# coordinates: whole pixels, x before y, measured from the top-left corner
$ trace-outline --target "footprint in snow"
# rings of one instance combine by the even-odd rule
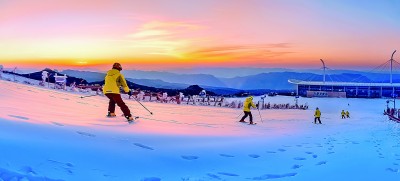
[[[235,156],[227,154],[219,154],[220,156],[225,157],[235,157]]]
[[[90,133],[78,131],[75,131],[79,134],[85,136],[92,137],[96,137],[96,135]]]
[[[249,154],[248,156],[252,158],[259,158],[260,156],[256,154]]]
[[[292,177],[297,175],[297,173],[288,173],[284,174],[267,174],[257,177],[249,178],[247,179],[254,180],[260,180],[275,179],[287,177]]]
[[[25,174],[32,175],[36,175],[37,173],[31,168],[33,167],[25,166],[21,168],[20,171]]]
[[[306,158],[300,157],[296,157],[292,159],[296,160],[306,160]]]
[[[221,180],[221,178],[217,175],[209,173],[206,175],[214,179]]]
[[[326,161],[321,161],[316,164],[317,165],[324,165],[328,162]]]
[[[141,181],[161,181],[161,179],[157,177],[149,177],[141,179]]]
[[[226,176],[235,176],[235,177],[240,175],[232,173],[222,172],[218,172],[218,174]]]
[[[283,149],[278,149],[279,152],[285,152],[287,150]]]
[[[199,158],[198,156],[184,155],[183,155],[180,157],[186,160],[195,160]]]
[[[53,124],[59,126],[65,126],[63,124],[56,122],[50,122]]]
[[[73,174],[72,168],[75,166],[71,163],[65,163],[54,160],[46,160],[49,162],[65,171],[67,173],[71,175]]]
[[[29,118],[21,116],[13,115],[9,115],[7,116],[11,117],[24,120],[29,120]]]
[[[297,169],[303,166],[301,165],[296,164],[294,165],[293,165],[291,169]]]
[[[307,152],[304,153],[308,154],[313,154],[313,152],[312,152],[307,151]]]
[[[386,168],[386,171],[395,172],[395,173],[399,172],[399,169],[390,168]]]
[[[153,150],[155,150],[153,148],[139,143],[133,143],[134,145],[144,149]]]

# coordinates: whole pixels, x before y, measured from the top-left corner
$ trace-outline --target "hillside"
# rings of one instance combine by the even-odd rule
[[[253,111],[254,120],[258,125],[249,125],[237,122],[242,111],[238,109],[143,102],[143,104],[155,114],[151,115],[139,104],[124,97],[126,103],[135,115],[141,116],[135,124],[127,124],[122,117],[106,118],[108,99],[103,96],[80,98],[80,94],[72,93],[0,80],[0,97],[2,102],[0,118],[0,144],[2,156],[0,160],[0,179],[7,181],[21,180],[42,181],[85,180],[108,181],[162,181],[177,180],[194,181],[207,180],[211,181],[224,180],[294,180],[298,181],[321,180],[327,181],[348,180],[397,180],[400,168],[398,162],[400,158],[398,126],[381,115],[386,103],[384,99],[338,99],[324,98],[316,99],[300,98],[299,102],[307,102],[311,110],[267,110]],[[311,124],[315,107],[319,107],[323,113],[322,125]],[[269,102],[282,103],[293,101],[293,97],[267,97]],[[351,119],[339,119],[340,109],[345,109],[351,111]],[[117,107],[117,115],[122,114]]]

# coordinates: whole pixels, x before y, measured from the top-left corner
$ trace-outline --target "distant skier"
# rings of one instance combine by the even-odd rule
[[[244,120],[248,115],[250,119],[250,123],[248,124],[254,124],[252,118],[252,114],[250,110],[250,107],[257,108],[253,101],[253,97],[251,96],[247,98],[246,99],[243,106],[244,115],[239,122],[247,123]]]
[[[322,124],[320,119],[321,115],[321,113],[318,107],[317,106],[314,116],[315,116],[314,123],[315,125],[317,120],[318,120],[320,125],[321,124]]]
[[[341,115],[342,119],[345,119],[346,117],[346,112],[343,110],[342,109]]]
[[[346,111],[346,117],[349,118],[350,118],[350,114],[349,111]]]
[[[124,102],[121,97],[120,92],[120,87],[122,86],[125,93],[132,95],[132,93],[129,88],[124,77],[120,72],[122,70],[122,66],[118,63],[114,63],[112,69],[107,72],[107,74],[105,78],[105,84],[103,88],[103,93],[109,98],[108,115],[110,117],[114,117],[116,116],[115,111],[115,103],[119,106],[123,113],[125,117],[128,121],[132,121],[134,120],[131,114],[129,109]]]

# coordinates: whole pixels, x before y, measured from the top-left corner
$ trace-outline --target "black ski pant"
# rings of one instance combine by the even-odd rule
[[[252,113],[249,111],[244,111],[244,115],[241,119],[240,122],[244,122],[244,119],[247,118],[248,115],[250,119],[250,124],[253,124]]]
[[[111,113],[115,113],[115,104],[117,104],[123,112],[124,116],[131,117],[131,114],[129,109],[123,101],[120,94],[108,93],[109,94],[104,94],[109,98],[109,102],[108,111]]]
[[[318,119],[320,125],[321,123],[322,125],[320,118],[321,117],[315,117],[314,121],[315,125]]]

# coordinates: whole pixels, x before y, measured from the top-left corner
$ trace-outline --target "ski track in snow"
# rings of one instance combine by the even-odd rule
[[[25,167],[20,170],[20,171],[24,173],[19,173],[7,170],[8,169],[0,168],[0,180],[9,181],[64,181],[60,179],[57,179],[49,178],[45,176],[41,176],[33,171],[30,167]]]

